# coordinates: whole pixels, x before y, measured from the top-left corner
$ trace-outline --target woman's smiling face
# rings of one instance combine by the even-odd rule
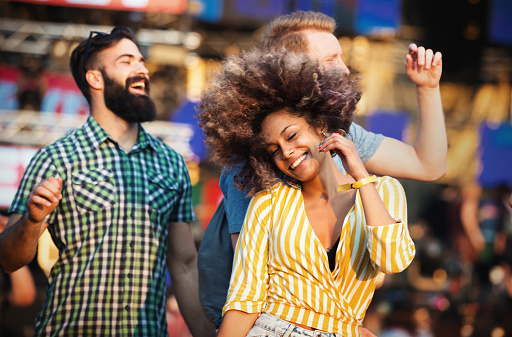
[[[279,169],[287,175],[302,182],[310,181],[318,175],[320,161],[319,163],[318,147],[321,140],[320,131],[311,126],[304,118],[295,116],[285,111],[279,111],[271,114],[265,118],[262,124],[262,135],[266,142],[266,149],[273,161]]]

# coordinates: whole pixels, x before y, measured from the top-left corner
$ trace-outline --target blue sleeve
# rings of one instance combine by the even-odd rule
[[[376,134],[372,132],[366,130],[362,127],[356,123],[352,123],[347,138],[353,142],[363,163],[370,159],[374,154],[377,150],[381,143],[385,136],[381,134]]]
[[[338,155],[337,155],[333,157],[334,162],[338,169],[344,174],[346,174],[346,172],[343,166],[341,159]]]
[[[219,183],[222,192],[224,196],[224,202],[227,218],[229,230],[231,234],[240,232],[244,221],[245,217],[251,198],[249,197],[243,192],[237,189],[234,185],[234,176],[239,173],[240,169],[238,166],[224,168],[224,169],[221,175]]]

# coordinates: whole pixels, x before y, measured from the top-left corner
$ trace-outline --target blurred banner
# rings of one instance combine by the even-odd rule
[[[196,103],[185,100],[177,110],[173,112],[171,117],[169,121],[175,123],[181,123],[188,126],[193,132],[193,134],[190,139],[190,144],[191,150],[198,158],[198,160],[203,161],[208,159],[208,152],[205,145],[204,140],[203,130],[199,127],[198,120],[194,117],[196,113],[195,107]]]
[[[395,111],[391,112],[380,110],[378,110],[366,116],[366,121],[365,128],[369,131],[380,134],[408,143],[408,134],[410,123],[410,119],[407,113]]]
[[[488,32],[490,40],[495,43],[507,45],[512,46],[512,22],[511,18],[512,12],[512,0],[491,0],[490,3],[489,24],[489,28]]]
[[[384,35],[395,34],[400,27],[401,7],[401,0],[300,0],[294,1],[276,0],[270,1],[248,0],[189,0],[190,13],[198,19],[214,23],[234,24],[249,27],[260,27],[275,17],[298,10],[309,11],[318,11],[336,19],[339,29],[366,35]]]
[[[483,187],[494,187],[504,183],[512,188],[512,123],[506,123],[497,124],[493,123],[483,123],[480,128],[481,141],[479,150],[481,158],[480,157],[481,169],[478,179],[480,183]]]
[[[17,109],[19,104],[18,103],[17,93],[18,91],[18,85],[17,85],[20,73],[19,68],[11,67],[0,67],[0,109],[13,110]]]
[[[40,106],[41,113],[52,113],[75,115],[87,115],[89,110],[87,102],[76,85],[70,73],[44,72],[39,74],[40,77],[39,82],[44,84],[42,89],[44,92],[41,99]],[[5,67],[0,66],[0,110],[16,110],[21,108],[19,99],[22,95],[24,90],[34,90],[33,86],[24,85],[24,87],[20,87],[20,83],[26,83],[26,81],[21,81],[22,71],[16,67]]]
[[[158,12],[176,14],[182,14],[186,11],[187,1],[185,0],[170,0],[172,1],[164,0],[8,0],[14,2],[25,2],[44,5],[51,5],[67,7],[73,7],[92,8],[110,10],[138,11],[145,12]]]
[[[354,14],[355,20],[354,30],[357,34],[370,36],[395,35],[400,27],[401,9],[401,0],[359,0]]]
[[[10,205],[20,182],[25,169],[38,148],[36,147],[26,147],[18,146],[0,145],[0,152],[2,160],[0,162],[0,208],[6,209]]]

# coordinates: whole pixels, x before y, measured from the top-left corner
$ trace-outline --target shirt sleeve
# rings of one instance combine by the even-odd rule
[[[267,296],[268,273],[267,272],[269,227],[270,223],[272,206],[271,203],[270,192],[262,191],[252,198],[246,218],[235,251],[233,267],[230,283],[230,287],[226,303],[223,309],[223,315],[229,310],[237,310],[249,313],[256,313],[261,312]]]
[[[341,158],[337,155],[333,157],[334,162],[338,169],[344,174],[346,174],[346,172],[343,166],[341,159]]]
[[[371,132],[366,130],[362,127],[356,123],[352,123],[349,130],[349,135],[348,133],[347,138],[353,142],[363,163],[370,159],[374,154],[384,139],[384,135]]]
[[[176,153],[176,172],[177,176],[176,178],[180,183],[179,191],[179,195],[176,205],[173,209],[171,214],[170,221],[175,222],[191,222],[195,220],[195,215],[193,207],[192,193],[192,189],[191,182],[188,169],[184,160],[182,156]]]
[[[37,185],[46,179],[52,177],[60,177],[64,179],[66,177],[61,177],[56,168],[51,157],[44,148],[38,150],[27,166],[19,185],[8,212],[11,213],[17,213],[22,214],[27,211],[27,203],[29,195]],[[52,224],[58,207],[45,218],[45,222]]]
[[[396,219],[396,223],[388,225],[375,227],[369,226],[365,226],[366,233],[368,240],[368,248],[373,265],[378,270],[384,273],[397,273],[406,269],[413,260],[415,253],[415,246],[409,234],[407,223],[407,208],[404,190],[398,180],[388,177],[384,177],[380,179],[377,189],[383,201],[391,216]]]
[[[229,230],[231,234],[240,232],[243,224],[245,216],[251,200],[245,193],[237,189],[234,185],[234,176],[239,173],[240,170],[238,166],[232,166],[223,170],[219,181],[220,187],[224,196],[225,207]]]

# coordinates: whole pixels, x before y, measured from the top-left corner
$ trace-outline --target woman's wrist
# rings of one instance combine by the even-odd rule
[[[340,191],[344,191],[352,189],[358,189],[368,184],[377,182],[378,178],[374,175],[370,176],[368,176],[364,178],[360,179],[353,183],[349,183],[340,185],[339,186],[337,190]]]

